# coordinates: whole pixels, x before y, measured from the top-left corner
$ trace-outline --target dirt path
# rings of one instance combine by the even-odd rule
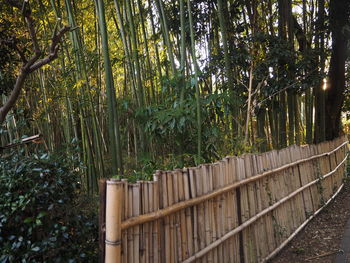
[[[345,256],[340,257],[341,250],[347,252],[347,247],[341,247],[345,245],[350,247],[350,244],[344,244],[345,238],[342,245],[342,239],[345,232],[349,233],[348,224],[347,226],[350,216],[350,182],[346,181],[342,190],[335,199],[294,238],[275,258],[270,261],[272,263],[299,263],[303,262],[320,263],[333,263],[337,257],[337,263],[350,263],[350,261],[344,260]],[[341,257],[342,259],[338,262]]]

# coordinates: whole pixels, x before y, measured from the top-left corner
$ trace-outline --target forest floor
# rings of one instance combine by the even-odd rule
[[[350,218],[350,182],[348,179],[345,183],[343,188],[336,198],[326,207],[312,220],[307,225],[277,256],[270,261],[272,263],[300,263],[305,262],[316,263],[350,263],[350,254],[341,256],[345,259],[339,260],[340,253],[349,253],[350,244],[346,244],[346,248],[341,242],[345,232],[349,234],[348,224],[347,224]],[[348,261],[344,260],[348,257]]]

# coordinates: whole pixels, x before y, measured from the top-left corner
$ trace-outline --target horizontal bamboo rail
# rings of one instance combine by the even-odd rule
[[[307,188],[315,184],[321,180],[317,179],[300,188],[271,206],[256,215],[236,228],[226,234],[225,235],[214,242],[209,246],[200,251],[191,257],[182,262],[183,263],[190,263],[203,256],[211,250],[238,233],[256,221],[260,218],[292,198]],[[331,175],[335,173],[338,169],[347,159],[348,155],[346,155],[346,156],[338,166],[332,171],[321,177],[324,179]]]
[[[166,208],[150,213],[130,218],[123,222],[121,226],[122,230],[141,224],[159,219],[177,212],[177,211],[196,205],[213,198],[233,190],[244,185],[254,182],[267,176],[273,174],[277,173],[292,167],[306,162],[311,161],[324,156],[328,156],[336,151],[348,143],[348,140],[339,146],[332,150],[332,151],[320,154],[307,158],[288,164],[282,166],[278,168],[262,173],[241,181],[232,184],[224,187],[220,189],[199,197],[191,199],[186,201],[180,202]]]
[[[227,157],[217,163],[202,165],[198,167],[168,171],[158,171],[151,182],[138,181],[135,185],[125,181],[110,180],[106,182],[101,181],[100,240],[101,261],[113,263],[168,263],[183,262],[219,263],[228,262],[247,263],[266,262],[276,254],[314,217],[342,190],[342,181],[346,165],[348,139],[344,136],[331,141],[314,145],[294,146],[261,154],[250,154],[237,157]]]
[[[306,225],[322,211],[331,201],[335,199],[342,189],[344,185],[345,184],[342,184],[337,191],[326,203],[326,204],[319,209],[311,216],[301,225],[297,228],[293,234],[289,237],[277,248],[267,257],[261,262],[263,263],[267,262],[274,257],[291,241]]]

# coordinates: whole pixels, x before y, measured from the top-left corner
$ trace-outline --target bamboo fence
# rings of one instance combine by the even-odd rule
[[[199,262],[203,263],[236,262],[245,263],[266,262],[282,248],[326,205],[333,199],[342,188],[348,148],[347,136],[343,136],[334,140],[315,145],[293,146],[260,154],[247,154],[237,157],[233,155],[213,164],[203,164],[198,167],[156,172],[153,181],[140,181],[135,184],[129,184],[126,180],[100,180],[100,261],[114,263],[151,263],[156,262],[181,263]]]

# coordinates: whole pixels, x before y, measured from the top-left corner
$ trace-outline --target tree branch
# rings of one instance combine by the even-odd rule
[[[31,41],[33,45],[33,50],[34,54],[32,56],[28,61],[25,57],[23,52],[19,50],[17,46],[15,47],[21,58],[24,63],[23,67],[21,68],[20,73],[17,77],[14,87],[10,95],[4,105],[0,109],[0,125],[5,121],[6,116],[15,104],[20,94],[22,88],[28,75],[34,71],[56,59],[58,55],[59,47],[60,42],[65,33],[71,30],[71,27],[67,26],[64,27],[57,32],[55,28],[51,41],[51,44],[49,48],[49,54],[45,58],[38,60],[42,54],[40,47],[37,40],[33,17],[32,19],[31,15],[31,11],[28,2],[25,0],[24,2],[17,0],[7,0],[8,4],[21,10],[26,22]]]

